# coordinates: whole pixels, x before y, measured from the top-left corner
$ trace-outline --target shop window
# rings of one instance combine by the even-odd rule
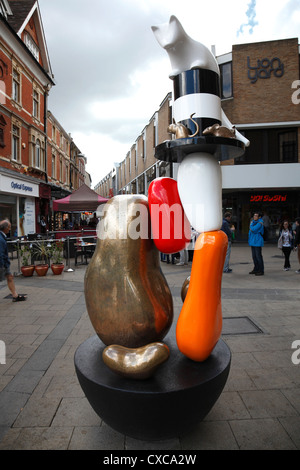
[[[12,87],[12,98],[15,102],[20,104],[21,100],[21,78],[20,74],[17,69],[13,69],[13,75],[12,73],[13,78]]]
[[[158,173],[159,177],[171,177],[171,166],[169,162],[159,161],[158,164]]]
[[[141,194],[145,194],[145,178],[144,174],[143,174],[138,177],[138,193]]]
[[[223,99],[230,98],[233,96],[232,77],[232,64],[233,63],[230,62],[222,64],[219,66],[221,77],[221,98]]]
[[[147,180],[147,190],[148,190],[151,183],[156,177],[156,165],[155,165],[151,167],[151,168],[147,170],[146,174]]]
[[[136,185],[136,180],[133,180],[131,183],[132,194],[136,194],[136,188],[137,190]]]

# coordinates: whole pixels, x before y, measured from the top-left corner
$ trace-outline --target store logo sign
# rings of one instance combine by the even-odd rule
[[[21,190],[27,192],[33,192],[33,188],[32,186],[28,186],[23,183],[19,183],[12,181],[11,184],[11,188],[15,190]]]
[[[251,195],[250,198],[250,202],[286,202],[287,200],[287,195],[282,195],[276,194],[278,195]]]
[[[250,81],[254,84],[259,79],[266,79],[270,78],[272,74],[278,78],[283,76],[284,72],[284,65],[279,58],[276,57],[272,59],[265,58],[260,60],[258,58],[256,66],[250,66],[250,59],[248,55],[247,59],[248,73],[248,77]]]

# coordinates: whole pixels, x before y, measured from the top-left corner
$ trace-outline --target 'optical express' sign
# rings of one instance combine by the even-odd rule
[[[23,180],[6,176],[7,175],[0,174],[0,191],[15,194],[37,197],[39,196],[39,188],[38,184]]]
[[[250,202],[286,202],[287,200],[287,195],[276,194],[274,195],[251,195],[250,198]]]

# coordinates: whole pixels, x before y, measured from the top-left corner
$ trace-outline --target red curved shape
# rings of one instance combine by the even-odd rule
[[[165,177],[161,177],[152,181],[149,187],[148,194],[148,199],[151,221],[152,234],[153,240],[158,250],[167,254],[175,253],[185,248],[186,244],[190,242],[191,236],[191,228],[190,223],[185,214],[179,195],[177,185],[177,181],[171,178]]]

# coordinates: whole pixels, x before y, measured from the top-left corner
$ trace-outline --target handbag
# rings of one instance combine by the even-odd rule
[[[282,234],[278,240],[278,249],[282,249],[283,244],[282,239]]]

